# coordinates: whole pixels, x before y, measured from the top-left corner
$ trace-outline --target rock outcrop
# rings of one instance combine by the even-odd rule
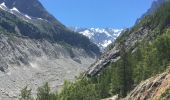
[[[130,93],[124,100],[158,100],[162,98],[164,98],[163,100],[169,100],[170,98],[168,98],[168,95],[166,98],[163,97],[166,91],[169,90],[170,86],[170,74],[167,72],[160,74],[154,77],[148,79],[142,82],[132,91]]]

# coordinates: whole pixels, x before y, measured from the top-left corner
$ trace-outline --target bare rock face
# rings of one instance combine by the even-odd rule
[[[169,91],[170,85],[170,74],[167,72],[160,74],[154,77],[148,79],[142,82],[123,100],[159,100],[168,89]],[[169,100],[170,98],[169,99],[166,97],[167,98],[162,100]]]
[[[97,58],[93,58],[89,56],[88,55],[85,51],[86,50],[75,48],[70,48],[63,46],[60,45],[56,43],[50,43],[49,41],[32,39],[13,36],[12,37],[1,34],[0,37],[0,91],[0,100],[14,100],[18,98],[20,93],[20,90],[24,88],[26,86],[28,86],[33,89],[33,94],[36,93],[36,88],[44,84],[45,82],[49,82],[50,86],[53,90],[57,90],[63,84],[64,80],[74,80],[75,76],[79,75],[82,71],[86,70],[95,60]]]

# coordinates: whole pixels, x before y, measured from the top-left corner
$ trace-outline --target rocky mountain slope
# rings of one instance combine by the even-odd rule
[[[123,29],[106,28],[80,28],[76,27],[74,28],[70,28],[70,29],[83,35],[87,37],[100,48],[101,51],[105,51],[103,50],[110,44],[116,40],[116,39],[120,34],[123,30]]]
[[[170,8],[170,1],[163,2],[162,0],[155,1],[156,2],[162,2],[157,9],[151,14],[144,16],[139,23],[137,23],[131,28],[124,31],[120,35],[108,50],[108,51],[101,56],[95,63],[91,65],[84,75],[88,79],[90,85],[95,84],[96,87],[101,89],[95,91],[100,93],[100,98],[106,98],[118,94],[119,97],[124,97],[130,92],[128,100],[155,100],[156,96],[160,97],[162,90],[164,87],[167,94],[163,94],[163,100],[169,100],[168,94],[170,90],[166,91],[166,88],[169,88],[169,83],[168,77],[169,79],[169,73],[163,73],[168,69],[166,65],[169,65],[170,57],[169,47],[170,43],[170,27],[169,29],[170,21],[170,16],[169,12]],[[137,86],[133,91],[133,87],[140,83],[142,83]]]
[[[95,61],[95,58],[90,57],[83,49],[79,49],[77,48],[73,49],[69,49],[60,45],[56,43],[51,43],[45,40],[38,40],[26,38],[22,38],[13,36],[14,37],[8,37],[4,35],[0,35],[0,64],[1,62],[0,69],[0,80],[1,78],[0,86],[1,90],[0,91],[0,95],[1,99],[5,100],[11,98],[13,99],[17,98],[20,93],[20,89],[21,89],[27,85],[33,89],[33,91],[35,91],[37,87],[42,85],[46,82],[49,82],[50,86],[55,90],[63,84],[64,80],[74,80],[75,76],[79,75],[82,71],[86,70],[89,65]]]
[[[155,26],[144,24],[148,22],[145,22],[145,20],[149,20],[146,18],[144,16],[143,19],[140,20],[143,22],[136,23],[136,25],[130,29],[128,29],[122,32],[118,38],[116,39],[115,43],[111,44],[113,45],[111,49],[103,54],[95,63],[95,64],[92,65],[87,72],[87,74],[91,76],[95,75],[102,70],[109,64],[116,61],[120,58],[120,54],[119,52],[122,48],[121,49],[121,44],[125,44],[124,45],[127,50],[132,50],[130,51],[135,52],[137,49],[138,48],[136,44],[137,44],[143,41],[146,42],[152,41],[156,35],[159,35],[160,33],[154,31],[156,30],[150,28],[153,27],[155,28],[160,26],[159,25]],[[156,0],[158,1],[154,1],[150,9],[153,9],[153,4],[157,4],[160,5],[156,7],[158,7],[165,2],[167,1],[165,0]],[[156,24],[154,23],[149,23],[152,24]],[[156,10],[155,8],[154,10]]]
[[[91,76],[96,75],[111,63],[113,63],[120,59],[120,57],[121,43],[119,42],[117,42],[121,37],[123,37],[124,34],[128,34],[127,33],[125,33],[129,30],[125,31],[123,34],[122,32],[122,36],[118,37],[118,38],[116,42],[113,44],[114,46],[112,49],[104,53],[95,63],[95,64],[92,65],[87,72],[88,75]],[[136,31],[131,33],[127,38],[127,39],[123,41],[125,45],[126,50],[127,49],[130,49],[131,48],[135,50],[135,44],[139,42],[145,40],[143,39],[147,40],[148,38],[149,33],[148,35],[149,30],[148,28],[144,28],[142,27],[140,28]]]
[[[14,100],[18,98],[21,89],[27,85],[32,88],[35,93],[37,87],[43,84],[48,81],[51,87],[55,90],[59,88],[63,84],[64,80],[72,80],[83,71],[87,69],[88,66],[95,61],[95,60],[100,54],[99,48],[87,38],[84,36],[69,30],[63,25],[55,19],[52,15],[47,12],[38,0],[0,0],[0,61],[0,100]]]

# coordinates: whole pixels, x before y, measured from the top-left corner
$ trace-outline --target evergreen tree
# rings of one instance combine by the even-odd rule
[[[132,78],[132,70],[131,65],[132,67],[130,60],[131,62],[130,57],[130,56],[126,50],[124,42],[122,42],[120,54],[121,54],[121,60],[120,62],[121,64],[118,71],[119,76],[120,80],[120,95],[124,97],[125,96],[127,95],[129,89],[130,90],[131,88],[133,83]]]

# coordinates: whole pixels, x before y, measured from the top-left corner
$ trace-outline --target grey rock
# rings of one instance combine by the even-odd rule
[[[49,82],[50,86],[54,92],[55,91],[58,90],[62,85],[65,79],[66,80],[71,80],[71,81],[75,79],[75,76],[79,75],[81,72],[87,70],[88,67],[94,62],[96,58],[93,58],[88,55],[83,49],[74,48],[70,48],[72,52],[73,53],[71,54],[69,53],[67,48],[56,43],[51,43],[45,40],[38,40],[26,38],[18,37],[17,36],[9,37],[10,36],[0,34],[0,88],[0,97],[4,100],[14,100],[18,98],[20,93],[20,90],[26,86],[30,87],[33,91],[33,95],[35,95],[37,87],[42,86],[45,82]],[[70,55],[74,54],[74,58],[70,57],[72,56]]]

